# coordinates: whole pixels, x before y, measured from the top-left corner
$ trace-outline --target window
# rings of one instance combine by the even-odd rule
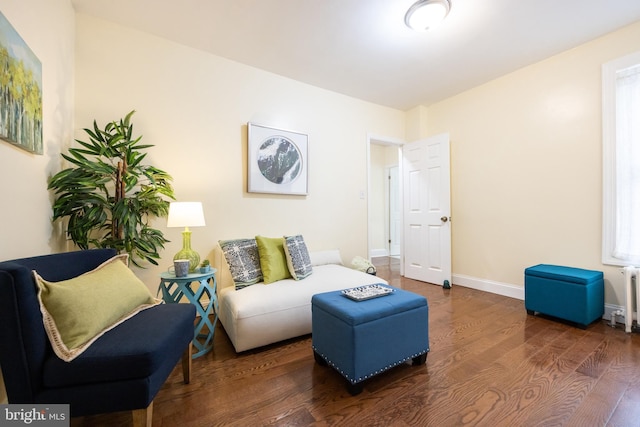
[[[640,51],[603,65],[603,248],[603,263],[615,265],[633,265],[640,266]]]

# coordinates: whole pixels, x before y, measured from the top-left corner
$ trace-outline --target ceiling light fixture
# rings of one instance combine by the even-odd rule
[[[410,7],[405,16],[405,24],[411,29],[419,31],[425,31],[443,21],[448,14],[451,8],[451,4],[450,0],[419,0]]]

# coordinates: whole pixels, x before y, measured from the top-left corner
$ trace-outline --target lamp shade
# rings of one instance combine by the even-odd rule
[[[201,202],[171,202],[170,205],[167,223],[167,227],[191,227],[206,226],[205,222],[202,204]]]
[[[419,31],[424,31],[440,23],[449,13],[451,6],[450,0],[419,0],[410,7],[405,16],[405,23],[410,28]]]

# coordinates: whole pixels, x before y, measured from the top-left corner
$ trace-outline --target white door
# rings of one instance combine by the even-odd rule
[[[440,285],[451,284],[451,238],[450,205],[450,169],[449,134],[441,134],[426,139],[406,144],[402,147],[403,161],[404,247],[403,255],[404,275],[409,278]]]
[[[399,185],[398,166],[389,167],[389,249],[389,256],[396,256],[400,255],[400,239],[402,231],[402,209],[401,200],[399,196]]]

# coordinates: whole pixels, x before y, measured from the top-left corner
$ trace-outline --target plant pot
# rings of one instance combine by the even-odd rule
[[[210,272],[211,268],[210,266],[203,266],[201,267],[200,268],[200,273],[203,274]]]

